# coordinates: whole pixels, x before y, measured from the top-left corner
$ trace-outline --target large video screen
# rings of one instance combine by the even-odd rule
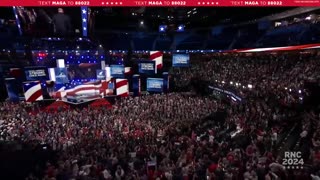
[[[97,81],[98,80],[106,80],[106,71],[104,70],[98,69],[100,70],[96,70]]]
[[[163,92],[163,79],[161,78],[147,78],[147,91],[152,92]]]
[[[40,36],[46,37],[51,36],[66,36],[78,34],[81,35],[82,33],[82,26],[81,11],[80,7],[67,7],[63,8],[53,7],[17,7],[17,13],[23,35]]]
[[[46,67],[26,67],[25,70],[26,80],[29,81],[44,81],[49,79],[48,70]]]
[[[125,67],[122,65],[110,65],[110,72],[112,73],[110,73],[112,77],[119,78],[123,78],[125,74]]]
[[[67,73],[67,69],[65,68],[56,68],[54,69],[55,73],[55,78],[56,84],[64,84],[69,83],[69,81]]]
[[[189,54],[173,54],[172,61],[172,66],[175,67],[189,67],[190,63],[190,59]]]
[[[139,73],[143,74],[147,74],[150,75],[155,74],[157,73],[157,69],[156,66],[155,61],[151,61],[151,60],[149,61],[140,61],[139,64]]]
[[[97,77],[97,70],[99,70],[101,68],[99,64],[95,63],[82,63],[78,64],[68,65],[68,78],[71,80],[88,79],[96,79]]]

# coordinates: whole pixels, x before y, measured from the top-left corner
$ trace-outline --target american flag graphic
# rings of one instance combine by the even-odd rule
[[[163,65],[163,53],[160,51],[150,51],[150,58],[151,60],[156,62],[156,65],[157,69],[161,69]]]
[[[24,93],[25,98],[26,102],[33,102],[43,100],[43,97],[41,85],[39,81],[35,81],[33,82],[25,82],[23,83]]]
[[[116,79],[116,93],[118,96],[125,97],[129,96],[129,89],[128,80],[126,79]]]
[[[54,95],[55,98],[60,99],[67,97],[73,96],[74,97],[82,95],[84,98],[88,99],[101,97],[102,96],[113,95],[113,86],[109,84],[112,84],[111,78],[108,80],[104,80],[93,82],[91,82],[75,86],[64,86],[57,91]]]

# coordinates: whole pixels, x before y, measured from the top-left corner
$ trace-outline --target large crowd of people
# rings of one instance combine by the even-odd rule
[[[205,61],[194,62],[190,68],[178,69],[174,69],[172,73],[176,74],[175,83],[178,86],[188,85],[192,79],[200,79],[208,81],[221,87],[225,87],[228,89],[232,89],[243,96],[258,96],[271,97],[274,95],[281,99],[283,103],[290,104],[299,101],[306,92],[304,92],[304,86],[306,81],[315,81],[320,78],[319,67],[319,53],[315,52],[309,53],[297,52],[295,53],[280,54],[266,53],[255,53],[251,54],[241,53],[220,54],[211,56]],[[250,91],[253,87],[254,91]]]
[[[0,111],[0,141],[14,141],[18,139],[23,142],[45,144],[58,153],[55,161],[48,161],[44,171],[43,177],[36,177],[35,172],[30,173],[29,179],[134,179],[164,179],[168,180],[183,179],[189,180],[243,179],[247,180],[270,179],[302,179],[319,178],[319,148],[320,144],[318,139],[319,115],[317,111],[308,111],[300,112],[296,106],[308,93],[303,86],[306,81],[313,81],[319,78],[319,63],[317,55],[313,56],[303,54],[296,56],[264,54],[257,56],[243,56],[238,54],[213,56],[212,60],[194,64],[189,68],[174,69],[172,73],[176,86],[191,86],[191,82],[195,80],[204,80],[213,85],[233,91],[243,98],[243,102],[231,103],[191,92],[186,93],[176,92],[117,99],[112,108],[97,108],[71,109],[67,111],[31,113],[27,111],[24,104],[2,103]],[[282,163],[282,152],[279,146],[283,136],[288,135],[288,131],[297,124],[303,114],[300,140],[302,144],[310,140],[306,137],[312,137],[310,159],[305,159],[305,163],[311,164],[311,168],[306,167],[302,170],[287,170]],[[31,110],[40,108],[34,105]]]

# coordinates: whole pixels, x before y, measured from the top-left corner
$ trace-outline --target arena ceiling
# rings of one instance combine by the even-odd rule
[[[218,7],[220,8],[95,8],[91,9],[95,12],[96,26],[95,24],[96,29],[116,29],[114,28],[127,29],[136,28],[140,21],[144,21],[145,28],[152,30],[157,30],[160,24],[168,25],[173,24],[184,24],[188,28],[192,28],[213,26],[219,24],[225,24],[234,23],[253,20],[292,9],[287,7],[285,8],[246,8],[235,7],[231,8],[224,8]]]

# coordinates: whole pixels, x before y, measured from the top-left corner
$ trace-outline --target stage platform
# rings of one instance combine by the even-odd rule
[[[88,95],[89,96],[83,95],[79,95],[81,96],[72,96],[68,97],[68,95],[66,98],[62,98],[61,101],[62,101],[69,104],[78,105],[90,102],[98,99],[105,98],[114,98],[118,96],[114,95],[102,96],[98,95],[94,96]]]

